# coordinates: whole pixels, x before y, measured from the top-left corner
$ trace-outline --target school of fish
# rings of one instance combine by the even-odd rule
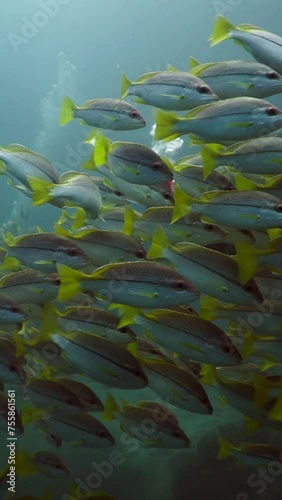
[[[94,99],[78,106],[68,96],[63,99],[60,126],[77,118],[92,130],[86,142],[94,146],[89,159],[78,171],[67,171],[61,175],[48,159],[20,144],[0,148],[0,173],[8,177],[8,183],[30,198],[34,206],[50,204],[56,207],[58,215],[53,232],[44,231],[44,219],[37,233],[14,235],[6,232],[0,254],[1,265],[0,294],[0,429],[7,433],[8,389],[15,386],[19,397],[14,424],[15,436],[22,436],[29,425],[46,438],[46,448],[33,453],[18,449],[16,458],[18,478],[42,473],[53,482],[72,474],[71,468],[60,456],[60,447],[94,448],[114,448],[118,438],[108,428],[108,421],[117,420],[121,432],[140,441],[142,448],[190,449],[194,445],[178,421],[177,410],[204,415],[208,425],[217,403],[209,395],[210,384],[215,387],[220,397],[245,416],[254,428],[261,426],[280,432],[282,428],[282,111],[266,99],[282,92],[282,38],[250,24],[235,26],[222,16],[217,16],[211,40],[211,46],[232,38],[251,54],[255,60],[233,60],[203,64],[192,57],[190,71],[179,71],[173,67],[142,75],[135,82],[123,75],[120,98]],[[199,152],[172,162],[144,144],[109,140],[104,131],[131,131],[147,126],[141,111],[124,100],[130,95],[137,104],[155,107],[155,141],[170,141],[187,134]],[[224,436],[218,436],[218,459],[232,456],[240,464],[267,466],[270,461],[282,462],[282,445],[273,446],[266,442],[257,442],[246,434],[246,443],[230,443]],[[23,498],[6,493],[6,470],[0,474],[0,499]],[[82,498],[112,500],[117,498],[102,490]],[[139,396],[137,405],[128,403],[126,399],[132,391]],[[154,399],[144,400],[144,388],[149,388],[156,394]],[[75,483],[68,492],[71,499],[79,498]],[[44,499],[55,499],[52,484]],[[122,391],[120,402],[111,392],[112,388]],[[104,399],[95,394],[95,386],[103,389]],[[147,421],[151,432],[140,434]]]

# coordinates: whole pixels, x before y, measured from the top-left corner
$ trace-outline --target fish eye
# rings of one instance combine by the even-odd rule
[[[138,113],[135,111],[131,111],[130,113],[130,117],[136,119],[134,118],[138,118]]]
[[[104,438],[106,437],[106,434],[104,430],[100,430],[99,433],[99,437]]]
[[[67,250],[69,251],[67,252],[69,256],[74,257],[74,256],[78,256],[79,253],[77,249],[75,248],[71,248]]]
[[[207,397],[202,397],[200,400],[201,404],[206,405],[208,404],[208,400]]]
[[[175,284],[175,289],[181,291],[186,289],[186,285],[184,281],[182,280],[178,280]]]
[[[123,333],[127,333],[127,327],[125,326],[118,329],[118,330]]]
[[[214,229],[214,225],[212,224],[208,224],[207,223],[206,228],[208,231],[213,231]]]
[[[15,305],[11,306],[10,305],[9,311],[10,309],[10,312],[16,313],[20,313],[19,307]]]
[[[169,192],[165,192],[167,193],[164,193],[163,198],[166,200],[170,200],[171,198],[171,196]]]
[[[197,90],[198,90],[199,93],[204,94],[209,94],[211,93],[211,89],[208,86],[204,85],[200,85]]]
[[[158,354],[158,350],[156,348],[152,348],[151,351],[152,354],[157,355]]]
[[[250,283],[246,285],[246,290],[251,293],[252,293],[255,291],[255,287],[254,284]]]
[[[134,375],[138,376],[143,377],[143,374],[141,370],[140,369],[136,369],[133,373],[134,373]]]
[[[272,79],[279,79],[280,77],[280,76],[277,72],[273,71],[269,72],[266,74],[267,78]]]
[[[276,206],[276,211],[280,213],[282,212],[282,205],[280,204]]]
[[[173,435],[174,437],[179,438],[180,438],[182,434],[181,435],[181,431],[178,430],[174,432]]]
[[[146,255],[144,250],[140,249],[136,252],[135,256],[136,254],[136,257],[140,258],[144,258]]]
[[[222,346],[222,351],[226,353],[231,353],[231,349],[229,345],[225,344]]]
[[[57,286],[60,286],[61,284],[61,279],[58,277],[57,277],[53,280],[53,284]]]
[[[266,110],[266,113],[270,116],[278,115],[279,114],[279,110],[276,108],[272,106],[270,108],[269,106]]]
[[[56,464],[55,467],[56,469],[63,470],[64,469],[61,464]]]
[[[121,197],[123,196],[123,193],[120,191],[116,190],[115,192],[116,196]]]
[[[156,164],[155,162],[152,166],[153,171],[160,171],[162,169],[162,165],[161,164],[156,162]]]
[[[18,371],[16,366],[14,365],[10,365],[9,367],[9,371],[14,373]]]

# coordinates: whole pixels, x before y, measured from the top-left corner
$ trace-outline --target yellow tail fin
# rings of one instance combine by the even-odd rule
[[[122,77],[122,84],[121,99],[125,99],[129,94],[130,96],[130,87],[132,84],[132,82],[128,79],[126,75],[124,74]]]
[[[229,457],[236,448],[227,441],[221,437],[218,438],[219,444],[219,448],[218,459],[221,460]]]
[[[111,142],[109,139],[100,132],[96,134],[96,139],[94,153],[94,161],[96,166],[98,167],[107,164],[107,157],[109,149]]]
[[[158,226],[158,227],[154,235],[150,249],[147,254],[147,259],[155,259],[162,258],[164,255],[164,251],[170,244],[168,239],[162,227],[163,226]]]
[[[128,205],[129,206],[125,206],[124,211],[124,233],[127,235],[131,235],[134,233],[135,229],[135,223],[138,219],[139,218],[137,213]]]
[[[260,251],[255,248],[242,240],[237,243],[236,247],[237,257],[239,267],[240,279],[242,284],[246,284],[254,275],[259,265],[259,259],[258,261]]]
[[[224,152],[224,148],[222,145],[216,144],[210,144],[202,147],[201,152],[201,153],[203,160],[203,174],[204,180],[218,167],[217,162],[217,158]]]
[[[221,15],[217,17],[214,28],[213,32],[209,40],[211,41],[211,46],[213,46],[229,38],[230,36],[230,32],[236,29],[236,27],[223,16]]]
[[[115,412],[120,410],[119,405],[111,394],[107,394],[104,410],[103,415],[103,420],[106,421],[110,421],[115,419]]]
[[[74,112],[77,108],[73,101],[68,97],[66,96],[63,101],[60,119],[60,126],[62,126],[73,120],[75,117]]]
[[[37,206],[42,205],[52,200],[52,196],[51,192],[55,184],[53,184],[45,180],[39,178],[29,177],[28,176],[28,181],[30,185],[33,192],[33,205]]]
[[[176,184],[174,188],[174,198],[175,202],[172,219],[172,223],[176,222],[179,219],[192,212],[192,204],[195,200],[191,196],[187,194],[182,191],[178,184]]]
[[[180,120],[181,122],[181,118],[175,113],[158,110],[155,113],[156,128],[155,132],[154,139],[158,141],[160,140],[164,140],[168,142],[177,138],[182,134],[177,131],[177,125]]]
[[[83,290],[81,282],[82,278],[88,275],[84,275],[84,273],[80,272],[62,264],[57,264],[58,273],[60,274],[61,284],[58,296],[58,301],[65,301],[82,292]]]

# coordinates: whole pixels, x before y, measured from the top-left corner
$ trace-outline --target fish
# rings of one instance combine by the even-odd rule
[[[55,479],[59,479],[64,477],[70,474],[71,470],[57,454],[51,451],[38,451],[32,454],[24,450],[18,450],[16,456],[16,469],[19,477],[24,477],[36,474],[39,472],[44,475],[50,478]]]
[[[85,212],[82,210],[78,209],[75,216],[69,216],[65,210],[57,223],[63,226],[67,225],[70,227],[71,231],[75,231],[79,229],[88,229],[111,230],[121,232],[123,232],[124,222],[124,207],[104,207],[101,214],[101,218],[94,221],[88,221]]]
[[[85,408],[80,399],[61,382],[61,381],[44,379],[36,377],[34,377],[28,381],[25,389],[28,399],[37,407],[50,411],[54,410],[67,411],[81,411]]]
[[[252,357],[256,360],[259,359],[266,363],[262,367],[267,366],[268,361],[276,363],[282,363],[282,343],[280,337],[280,332],[277,334],[273,333],[269,337],[265,332],[264,336],[257,336],[254,334],[249,334],[245,344],[245,350],[246,356]],[[277,414],[281,415],[281,407],[279,413]],[[274,415],[274,409],[273,412]]]
[[[220,225],[241,230],[264,230],[282,227],[282,207],[281,200],[267,193],[260,191],[232,191],[216,191],[204,193],[200,199],[195,199],[185,193],[176,186],[175,193],[175,207],[172,222],[176,221],[180,218],[192,212],[199,212],[205,219]]]
[[[236,186],[238,190],[247,190],[262,191],[273,196],[282,200],[282,176],[278,175],[270,178],[263,184],[259,184],[247,178],[240,174],[237,173],[235,183],[236,181]]]
[[[266,64],[275,70],[280,74],[282,73],[282,38],[277,35],[250,24],[244,24],[237,26],[234,25],[223,16],[218,16],[215,23],[214,30],[210,38],[211,44],[213,46],[227,39],[232,39],[241,45],[259,62],[263,64]]]
[[[155,233],[159,225],[162,226],[170,242],[174,244],[184,241],[191,242],[206,246],[212,244],[226,241],[226,233],[218,226],[214,224],[202,222],[200,215],[193,213],[187,216],[180,218],[177,222],[172,225],[171,222],[173,215],[174,207],[153,207],[146,210],[141,214],[133,210],[130,206],[126,206],[124,210],[124,230],[125,234],[134,235],[141,234],[143,240],[152,240]]]
[[[61,348],[65,357],[71,364],[77,368],[77,373],[84,373],[96,381],[116,388],[135,389],[146,387],[148,381],[139,363],[130,351],[123,346],[94,334],[76,331],[66,332],[60,332],[42,332],[42,338],[49,339],[49,338]]]
[[[110,183],[105,183],[106,180],[103,176],[99,177],[95,176],[95,184],[99,189],[102,199],[102,211],[104,206],[122,206],[126,205],[127,201],[127,197],[123,191],[110,185]]]
[[[102,208],[102,196],[93,176],[92,177],[84,173],[72,172],[67,172],[60,177],[58,183],[54,184],[38,178],[30,177],[28,178],[33,194],[33,205],[38,206],[50,202],[55,201],[61,208],[66,206],[71,207],[80,207],[86,211],[88,217],[95,220],[100,216]]]
[[[268,444],[248,443],[242,443],[236,446],[230,443],[226,440],[221,437],[219,439],[219,453],[218,458],[221,460],[226,458],[230,456],[235,459],[237,463],[247,466],[264,467],[268,467],[270,463],[278,465],[282,460],[282,449],[281,447]]]
[[[124,74],[122,78],[122,92],[121,99],[125,99],[126,97],[131,95],[135,96],[135,102],[144,104],[148,104],[155,107],[167,110],[179,110],[177,111],[192,109],[203,104],[213,102],[218,100],[218,98],[211,88],[201,79],[191,73],[174,70],[143,74],[136,82],[131,82]]]
[[[179,368],[200,379],[201,378],[201,374],[202,366],[200,363],[193,361],[186,357],[177,355],[175,357],[175,365]]]
[[[251,430],[257,429],[261,424],[271,428],[278,430],[282,429],[280,421],[269,417],[272,408],[274,408],[277,401],[277,399],[267,399],[263,402],[256,401],[256,394],[261,390],[254,383],[253,381],[243,381],[236,377],[228,378],[225,373],[225,368],[221,368],[217,369],[210,365],[207,370],[202,371],[203,375],[201,379],[201,383],[214,385],[223,397],[224,401],[244,415],[248,417],[249,421],[249,429]]]
[[[258,249],[245,242],[238,242],[236,245],[238,265],[239,265],[241,282],[244,283],[260,269],[264,266],[270,267],[273,271],[281,274],[282,270],[281,262],[282,242],[282,236],[277,236],[268,243],[264,249]],[[275,300],[273,293],[273,300]]]
[[[59,380],[62,385],[66,388],[74,395],[78,397],[82,404],[85,411],[90,412],[98,412],[104,410],[104,406],[102,402],[89,386],[79,381],[68,378],[60,378]]]
[[[134,311],[123,309],[123,317],[119,326],[141,324],[145,329],[145,336],[164,347],[177,354],[188,358],[192,360],[208,364],[210,363],[219,366],[233,365],[241,362],[242,358],[232,341],[220,328],[208,321],[193,315],[175,311],[163,310],[153,310],[148,313],[139,310]]]
[[[153,185],[173,180],[173,174],[168,165],[168,160],[164,161],[160,156],[151,149],[142,144],[131,142],[122,142],[120,141],[112,142],[101,133],[97,133],[95,137],[94,156],[94,161],[97,168],[106,164],[110,167],[111,173],[129,183],[145,185]]]
[[[92,264],[99,267],[113,262],[138,261],[146,258],[146,251],[142,244],[135,239],[129,236],[119,232],[106,230],[86,229],[81,229],[74,234],[64,230],[60,225],[56,225],[56,232],[74,242],[78,245],[89,259]]]
[[[163,350],[154,343],[146,338],[137,337],[135,344],[131,344],[129,348],[137,358],[140,357],[140,359],[148,358],[159,359],[167,363],[175,365],[175,363],[173,359],[163,352]],[[137,326],[135,323],[134,327],[136,330]],[[134,349],[131,347],[134,346]]]
[[[59,174],[56,168],[48,159],[36,152],[31,150],[20,144],[11,144],[6,148],[0,147],[0,172],[12,177],[16,179],[29,191],[31,188],[28,178],[33,177],[39,178],[47,181],[56,183],[59,178]]]
[[[96,307],[86,306],[70,306],[61,312],[52,305],[45,306],[44,317],[42,327],[44,328],[45,322],[49,332],[50,331],[55,331],[61,328],[65,331],[82,331],[90,333],[94,333],[122,345],[126,346],[136,340],[136,336],[133,330],[128,326],[119,327],[120,318],[111,312]]]
[[[251,304],[229,305],[222,303],[211,297],[203,297],[201,300],[201,317],[211,321],[218,319],[225,319],[239,326],[245,330],[252,331],[257,335],[265,336],[266,335],[278,334],[281,329],[282,313],[282,306],[280,302],[269,301],[263,302],[260,306]],[[256,282],[258,283],[257,275],[256,277]]]
[[[63,126],[78,117],[84,125],[105,129],[114,130],[132,130],[142,128],[146,126],[146,121],[138,110],[133,106],[119,99],[108,98],[94,99],[86,102],[79,106],[75,105],[73,101],[67,96],[63,99],[60,121],[60,125]]]
[[[185,371],[180,369],[174,365],[158,359],[150,358],[142,359],[142,364],[149,381],[149,387],[164,400],[168,403],[172,405],[187,411],[207,415],[213,414],[213,409],[208,397],[202,385],[196,378]]]
[[[59,291],[60,283],[60,279],[58,273],[44,274],[39,271],[31,269],[25,269],[25,270],[7,274],[0,279],[0,292],[8,295],[20,304],[26,304],[30,303],[35,304],[43,304],[46,302],[56,299]]]
[[[11,234],[6,237],[6,243],[8,247],[6,257],[4,264],[9,268],[19,266],[18,262],[25,266],[47,273],[53,273],[57,271],[57,262],[69,264],[75,268],[80,268],[84,267],[90,263],[89,259],[76,243],[62,236],[47,232],[41,232],[22,235],[14,238]]]
[[[178,423],[178,420],[175,414],[176,413],[173,413],[171,409],[170,409],[162,403],[155,401],[137,401],[136,406],[140,408],[144,408],[152,410],[156,416],[157,419],[157,417],[162,418],[166,418],[172,420],[176,423]]]
[[[180,186],[183,191],[193,197],[197,198],[207,191],[226,190],[230,190],[237,189],[235,185],[228,177],[217,171],[213,171],[207,176],[205,176],[205,170],[201,164],[197,166],[193,165],[194,161],[192,156],[192,159],[183,160],[174,164],[173,169],[175,182]],[[199,155],[202,161],[202,157]]]
[[[166,206],[170,206],[174,204],[173,190],[169,181],[152,186],[130,183],[112,173],[110,168],[106,165],[104,165],[99,167],[99,174],[103,175],[105,179],[105,183],[110,187],[121,190],[124,194],[127,200],[135,202],[148,207]],[[82,165],[82,168],[91,169],[96,169],[97,167],[92,157],[90,160]],[[108,209],[106,207],[103,211],[102,216]],[[95,222],[96,226],[97,228],[97,222]]]
[[[174,247],[170,245],[161,226],[156,233],[147,256],[148,259],[154,259],[164,257],[168,259],[176,268],[181,269],[183,276],[189,277],[189,280],[203,293],[216,298],[224,302],[229,302],[235,304],[241,304],[242,300],[246,304],[260,303],[264,300],[254,280],[247,281],[243,286],[241,283],[238,263],[231,257],[211,249],[190,243],[178,243]]]
[[[32,362],[36,363],[37,373],[45,377],[47,369],[48,376],[57,376],[58,374],[61,376],[71,375],[77,373],[77,368],[70,363],[63,355],[63,350],[55,342],[48,340],[40,339],[40,332],[37,329],[35,339],[23,340],[19,334],[15,340],[17,348],[17,353],[24,355],[29,364],[31,358]],[[36,335],[39,339],[36,340]]]
[[[28,319],[28,315],[18,302],[14,298],[9,295],[5,293],[0,293],[0,325],[9,325],[20,324]]]
[[[190,111],[185,116],[180,116],[173,112],[168,112],[160,110],[154,112],[156,122],[155,141],[164,140],[168,142],[180,137],[185,134],[189,134],[193,144],[210,143],[234,143],[247,140],[253,138],[266,135],[282,126],[282,111],[267,101],[259,99],[247,97],[238,97],[209,104],[198,107]]]
[[[143,444],[153,448],[181,449],[189,447],[191,443],[189,438],[179,426],[177,420],[169,417],[167,412],[162,413],[162,407],[158,406],[157,410],[149,407],[127,404],[123,404],[121,408],[112,395],[108,394],[105,405],[104,416],[104,420],[109,421],[116,419],[119,423],[122,430],[127,434],[134,437]]]
[[[218,166],[228,166],[237,171],[244,173],[266,175],[277,175],[281,174],[282,162],[282,137],[270,137],[266,136],[253,139],[240,143],[235,144],[226,148],[219,144],[214,144],[204,145],[201,150],[204,168],[204,178],[208,177]]]
[[[101,422],[88,413],[82,412],[76,413],[60,412],[56,411],[44,418],[45,423],[49,431],[56,436],[60,437],[63,441],[68,443],[75,447],[90,448],[103,448],[115,446],[115,438]]]
[[[273,301],[282,301],[282,275],[272,272],[270,266],[265,266],[262,268],[257,270],[255,274],[255,279],[264,298],[269,299]]]
[[[67,300],[81,291],[88,292],[93,292],[101,298],[113,303],[123,304],[135,307],[151,308],[164,308],[168,306],[185,304],[191,302],[199,297],[199,291],[185,278],[178,272],[168,267],[158,263],[152,262],[140,261],[138,262],[129,262],[109,264],[99,268],[90,275],[88,275],[65,266],[58,264],[59,272],[61,280],[61,285],[58,298],[61,301]]]
[[[269,66],[256,62],[244,60],[235,60],[214,62],[202,64],[193,59],[192,64],[191,73],[205,81],[213,90],[220,99],[226,99],[244,96],[259,98],[269,97],[282,92],[282,76],[276,71]]]

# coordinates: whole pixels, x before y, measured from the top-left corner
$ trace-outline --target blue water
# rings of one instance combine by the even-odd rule
[[[133,80],[147,72],[166,69],[168,62],[180,70],[189,70],[189,57],[193,56],[202,62],[251,57],[231,41],[210,49],[208,39],[212,31],[216,13],[222,13],[236,25],[244,22],[254,24],[281,35],[281,3],[277,0],[225,0],[221,1],[197,0],[79,0],[1,0],[0,13],[0,29],[1,41],[0,144],[4,147],[11,143],[20,143],[45,155],[56,164],[60,171],[75,170],[88,158],[89,150],[82,142],[91,129],[81,126],[77,120],[62,128],[58,125],[62,97],[67,94],[77,103],[100,97],[120,97],[122,73]],[[67,500],[74,480],[86,487],[98,488],[114,495],[121,500],[276,500],[281,498],[282,476],[259,480],[249,475],[259,472],[239,467],[232,461],[217,462],[217,435],[243,437],[243,417],[233,410],[220,404],[212,389],[209,393],[217,411],[211,418],[177,411],[180,423],[191,439],[193,446],[188,450],[152,450],[120,444],[117,424],[109,424],[109,428],[116,434],[119,457],[111,455],[112,451],[75,449],[63,445],[59,453],[72,469],[72,476],[62,480],[48,480],[40,475],[17,480],[16,495],[36,495],[42,499],[49,485],[53,487],[55,500]],[[3,228],[19,234],[38,226],[51,231],[59,210],[48,205],[34,209],[30,200],[7,185],[3,175],[0,188],[0,222]],[[140,110],[146,119],[148,127],[132,132],[107,133],[109,138],[138,141],[152,147],[150,131],[154,123],[152,108],[140,105]],[[19,446],[31,452],[40,449],[50,449],[49,445],[35,428],[29,426]],[[5,467],[4,450],[6,446],[5,435],[0,435],[1,467]],[[191,152],[187,137],[180,151],[175,152],[177,158]],[[270,433],[261,430],[255,438],[269,439]],[[148,388],[142,395],[143,399],[156,397]],[[126,398],[133,403],[139,399],[135,393]],[[269,99],[281,106],[281,96]],[[119,395],[119,391],[112,391],[114,395]]]

